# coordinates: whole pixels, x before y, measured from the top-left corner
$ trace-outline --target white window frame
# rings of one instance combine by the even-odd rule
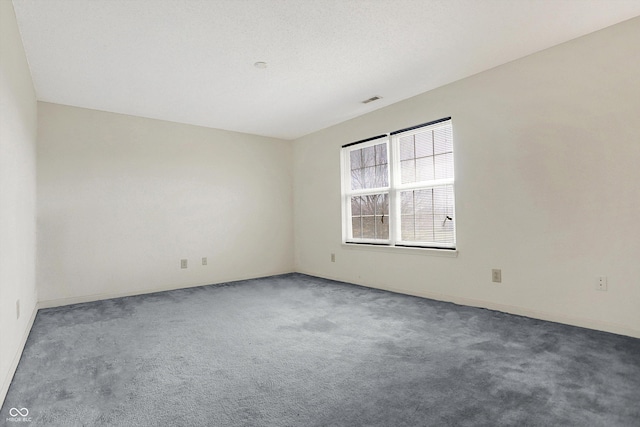
[[[456,250],[456,232],[457,218],[455,214],[455,161],[454,166],[454,178],[440,179],[402,184],[401,180],[400,153],[400,138],[410,134],[414,134],[447,126],[452,126],[451,117],[424,124],[345,145],[341,151],[342,219],[342,243],[348,245],[375,245],[398,248],[414,248],[444,250]],[[451,185],[454,193],[453,214],[453,241],[451,245],[433,242],[403,241],[401,237],[401,214],[400,193],[405,191],[434,188]],[[352,238],[352,223],[351,198],[355,196],[375,195],[376,194],[387,193],[389,202],[389,240],[380,239]],[[386,144],[388,163],[388,186],[382,187],[353,190],[351,188],[351,152],[383,143]]]
[[[342,163],[342,192],[343,216],[343,233],[343,243],[359,243],[381,245],[391,245],[392,238],[385,240],[381,239],[347,238],[347,236],[352,236],[351,207],[351,197],[373,195],[388,193],[391,198],[390,190],[390,186],[351,190],[351,175],[350,152],[381,144],[385,144],[387,148],[387,158],[390,166],[390,153],[389,134],[379,136],[371,138],[364,142],[355,143],[352,147],[343,148]],[[390,222],[390,236],[391,238],[391,228],[392,222]],[[389,205],[391,208],[391,201],[389,198]]]

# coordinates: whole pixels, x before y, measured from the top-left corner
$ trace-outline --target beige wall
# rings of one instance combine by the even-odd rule
[[[244,134],[39,102],[38,127],[38,277],[39,298],[43,306],[220,282],[288,272],[293,271],[292,226],[292,151],[290,142]],[[179,267],[183,257],[190,261],[187,270]],[[201,257],[208,257],[208,266],[201,265]]]
[[[0,388],[0,403],[4,399],[19,359],[35,313],[36,299],[35,269],[36,249],[36,156],[35,152],[36,136],[36,99],[30,72],[18,30],[12,3],[8,1],[0,1]],[[20,316],[18,319],[16,304],[20,300]]]
[[[297,271],[376,287],[512,312],[640,337],[640,115],[640,17],[496,68],[296,140],[294,146],[295,265]],[[454,258],[379,248],[363,249],[341,246],[340,169],[340,146],[346,143],[447,116],[453,117],[455,143],[458,256]],[[609,291],[595,291],[595,281],[600,274],[608,276]],[[503,284],[491,283],[491,268],[502,268]],[[336,253],[336,263],[330,263],[330,253]]]

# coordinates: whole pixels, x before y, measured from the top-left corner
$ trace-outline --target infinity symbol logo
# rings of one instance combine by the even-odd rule
[[[15,408],[11,408],[9,412],[10,416],[15,417],[19,415],[23,417],[26,417],[29,413],[28,409],[26,408],[20,408],[22,409]]]

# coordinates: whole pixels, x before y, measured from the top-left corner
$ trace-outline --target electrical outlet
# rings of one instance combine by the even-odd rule
[[[335,257],[335,253],[331,253],[331,262],[335,262],[336,258]]]
[[[20,317],[20,299],[16,300],[16,318],[19,319]]]
[[[502,282],[501,277],[501,269],[492,269],[492,282],[499,283],[501,283]]]
[[[597,281],[596,284],[596,290],[603,291],[607,291],[608,289],[608,284],[607,277],[605,276],[599,276]]]
[[[202,257],[202,265],[206,266],[207,264],[207,257]]]
[[[186,269],[188,266],[188,260],[186,259],[181,259],[181,264],[180,264],[182,269]]]

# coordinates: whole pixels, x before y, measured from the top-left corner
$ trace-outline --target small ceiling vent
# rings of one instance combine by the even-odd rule
[[[362,101],[363,104],[367,104],[374,101],[381,99],[381,97],[379,96],[374,96],[366,100]]]

